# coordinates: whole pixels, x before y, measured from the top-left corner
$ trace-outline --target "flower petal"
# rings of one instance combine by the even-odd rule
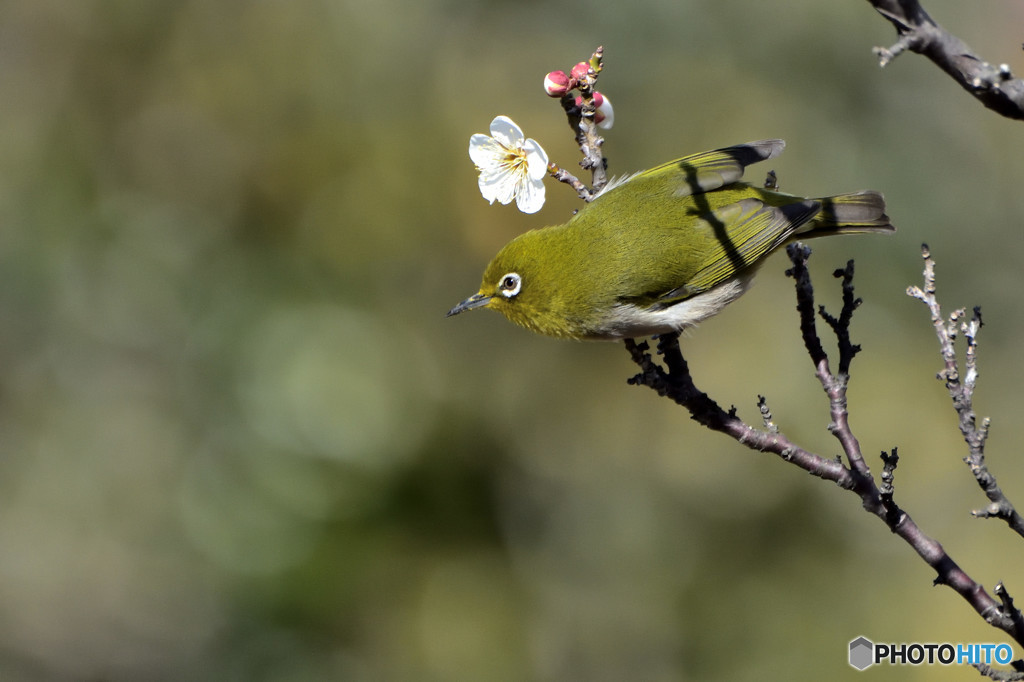
[[[481,171],[478,181],[478,185],[482,195],[492,204],[495,200],[504,205],[511,202],[515,196],[517,184],[514,177],[505,171],[486,171]]]
[[[612,105],[607,96],[604,95],[602,105],[597,109],[605,117],[602,121],[598,123],[599,128],[608,129],[612,128],[614,121],[614,113]]]
[[[530,214],[539,211],[545,201],[545,195],[546,191],[542,180],[531,180],[526,179],[519,185],[516,197],[516,204],[518,209],[522,212]]]
[[[471,136],[469,147],[469,154],[471,159],[478,168],[486,168],[491,167],[500,162],[500,160],[507,153],[505,149],[489,136],[482,134],[475,134]]]
[[[523,146],[526,156],[529,177],[534,180],[541,180],[546,176],[549,163],[548,155],[538,142],[531,138],[526,140]]]
[[[521,148],[525,137],[520,127],[508,117],[502,115],[493,119],[490,125],[490,131],[493,138],[500,144],[509,149],[516,149]]]

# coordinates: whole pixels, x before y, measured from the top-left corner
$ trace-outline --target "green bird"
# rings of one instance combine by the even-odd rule
[[[741,182],[745,166],[778,156],[786,144],[781,140],[763,140],[688,156],[612,182],[565,224],[526,232],[505,245],[487,267],[479,291],[449,310],[448,317],[475,308],[492,308],[516,324],[542,334],[563,338],[608,340],[639,337],[684,330],[714,315],[747,290],[758,268],[770,254],[791,240],[831,235],[893,231],[881,193],[865,191],[812,200]]]

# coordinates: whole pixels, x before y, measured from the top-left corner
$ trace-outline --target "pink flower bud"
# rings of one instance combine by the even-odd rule
[[[577,80],[581,80],[587,76],[590,68],[588,62],[580,62],[571,69],[571,77]]]
[[[569,91],[570,79],[564,71],[558,70],[549,73],[545,76],[544,83],[545,92],[551,97],[562,97]]]

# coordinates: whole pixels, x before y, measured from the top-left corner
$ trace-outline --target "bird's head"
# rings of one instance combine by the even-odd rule
[[[552,251],[545,248],[542,231],[533,231],[519,236],[504,247],[491,262],[485,271],[479,291],[452,308],[446,315],[451,316],[476,308],[490,308],[501,313],[512,322],[542,334],[565,337],[577,336],[562,304],[565,299],[566,287],[559,283],[567,274],[552,258]]]

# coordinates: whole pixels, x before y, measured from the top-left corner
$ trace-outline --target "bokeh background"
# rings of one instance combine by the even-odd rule
[[[681,409],[625,382],[635,371],[621,345],[562,342],[533,336],[489,312],[444,319],[447,308],[474,291],[489,257],[515,233],[565,220],[578,202],[567,188],[549,184],[546,208],[531,217],[481,199],[466,144],[498,114],[510,115],[564,167],[578,159],[563,114],[540,90],[543,75],[607,48],[600,88],[615,102],[616,120],[604,146],[613,174],[639,170],[687,153],[765,137],[785,137],[788,151],[773,164],[784,190],[815,196],[872,187],[886,193],[897,235],[818,241],[811,264],[821,302],[836,308],[840,293],[829,273],[853,257],[862,298],[852,331],[862,346],[850,392],[852,422],[876,472],[878,451],[898,446],[897,500],[987,588],[1000,579],[1023,597],[1021,542],[1002,525],[969,517],[985,501],[967,470],[926,310],[903,291],[920,280],[920,242],[933,246],[945,307],[984,306],[978,411],[994,419],[988,459],[1007,492],[1024,505],[1024,468],[1018,456],[1021,391],[1024,129],[982,108],[922,57],[908,54],[881,71],[870,47],[894,42],[893,29],[864,2],[524,2],[432,0],[79,1],[9,0],[0,6],[0,674],[2,680],[734,680],[839,678],[848,674],[846,643],[861,634],[879,642],[1004,642],[949,589],[930,586],[934,573],[845,492],[697,426]],[[840,451],[826,431],[827,406],[801,345],[785,256],[775,255],[750,294],[684,340],[697,384],[755,422],[759,392],[788,436],[827,457]],[[929,11],[983,53],[1024,73],[1020,2],[928,0]],[[975,679],[972,670],[875,668],[871,679]]]

